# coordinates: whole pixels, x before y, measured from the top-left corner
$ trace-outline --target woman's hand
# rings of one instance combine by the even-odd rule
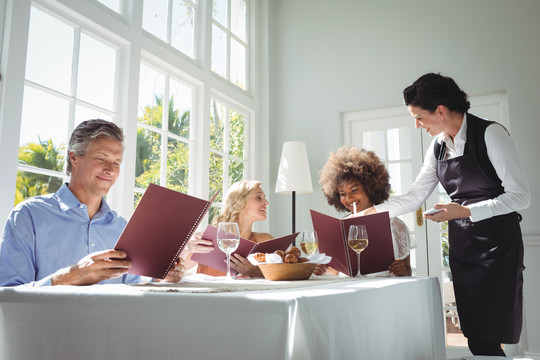
[[[317,264],[313,271],[313,274],[319,276],[325,275],[329,267],[327,264]]]
[[[389,272],[395,276],[410,276],[412,275],[412,271],[409,264],[410,260],[410,256],[406,256],[408,257],[403,260],[395,260],[390,264],[389,268]]]
[[[180,257],[178,257],[177,260],[174,265],[169,271],[167,275],[164,279],[154,279],[155,282],[165,282],[176,283],[180,281],[183,277],[186,269],[184,265],[184,260]]]
[[[230,264],[231,268],[241,274],[252,278],[263,277],[262,273],[258,266],[253,265],[245,258],[240,255],[235,253],[236,254],[231,254],[230,259]]]
[[[183,259],[188,259],[192,253],[208,253],[214,250],[213,244],[211,240],[202,239],[202,233],[198,232],[190,239],[182,251],[180,255]]]
[[[471,217],[471,213],[469,208],[456,203],[439,203],[434,206],[435,209],[440,209],[444,210],[432,215],[424,215],[425,218],[436,222],[441,222],[461,218]]]

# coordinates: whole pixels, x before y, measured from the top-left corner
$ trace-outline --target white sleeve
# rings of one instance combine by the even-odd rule
[[[437,167],[437,161],[434,155],[434,145],[437,140],[436,136],[428,148],[424,158],[424,163],[409,192],[403,195],[393,197],[386,202],[375,206],[376,212],[389,211],[389,216],[392,217],[398,216],[412,211],[416,211],[427,199],[436,187],[439,182],[436,171]]]
[[[529,185],[523,169],[518,151],[514,142],[505,129],[501,126],[497,124],[489,125],[484,133],[488,156],[498,176],[501,180],[504,189],[504,193],[495,198],[482,201],[468,206],[471,212],[470,220],[474,222],[486,219],[491,217],[525,209],[530,205],[530,194]]]

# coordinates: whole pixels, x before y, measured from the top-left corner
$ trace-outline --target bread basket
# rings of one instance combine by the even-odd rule
[[[317,264],[315,263],[267,263],[263,264],[258,265],[265,278],[268,280],[277,281],[300,280],[305,280],[309,279],[313,271]]]

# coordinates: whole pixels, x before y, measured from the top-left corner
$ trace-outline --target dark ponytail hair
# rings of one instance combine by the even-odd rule
[[[466,113],[470,107],[470,103],[467,99],[468,97],[466,93],[460,89],[456,83],[452,78],[433,73],[429,73],[422,76],[411,85],[404,89],[403,93],[405,105],[416,106],[431,112],[435,111],[439,105],[443,105],[453,112]]]

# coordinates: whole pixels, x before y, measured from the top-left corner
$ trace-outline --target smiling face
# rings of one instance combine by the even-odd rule
[[[265,193],[258,185],[247,199],[246,206],[240,215],[245,218],[248,218],[254,221],[266,220],[267,216],[267,207],[269,203],[266,199]]]
[[[95,139],[89,146],[84,155],[77,155],[71,151],[69,154],[70,161],[72,165],[72,170],[70,184],[70,188],[73,187],[79,192],[81,196],[93,198],[100,198],[106,195],[116,180],[119,174],[123,151],[122,143],[106,136],[102,136]]]
[[[349,180],[338,187],[340,198],[341,203],[352,213],[354,209],[353,203],[356,203],[356,211],[358,212],[366,209],[372,206],[372,204],[368,196],[365,191],[363,185],[359,181],[355,180]]]
[[[411,115],[415,120],[415,124],[416,128],[423,128],[428,132],[430,136],[435,136],[439,134],[444,131],[444,118],[445,112],[440,105],[435,111],[431,112],[420,107],[408,105],[407,107]]]

